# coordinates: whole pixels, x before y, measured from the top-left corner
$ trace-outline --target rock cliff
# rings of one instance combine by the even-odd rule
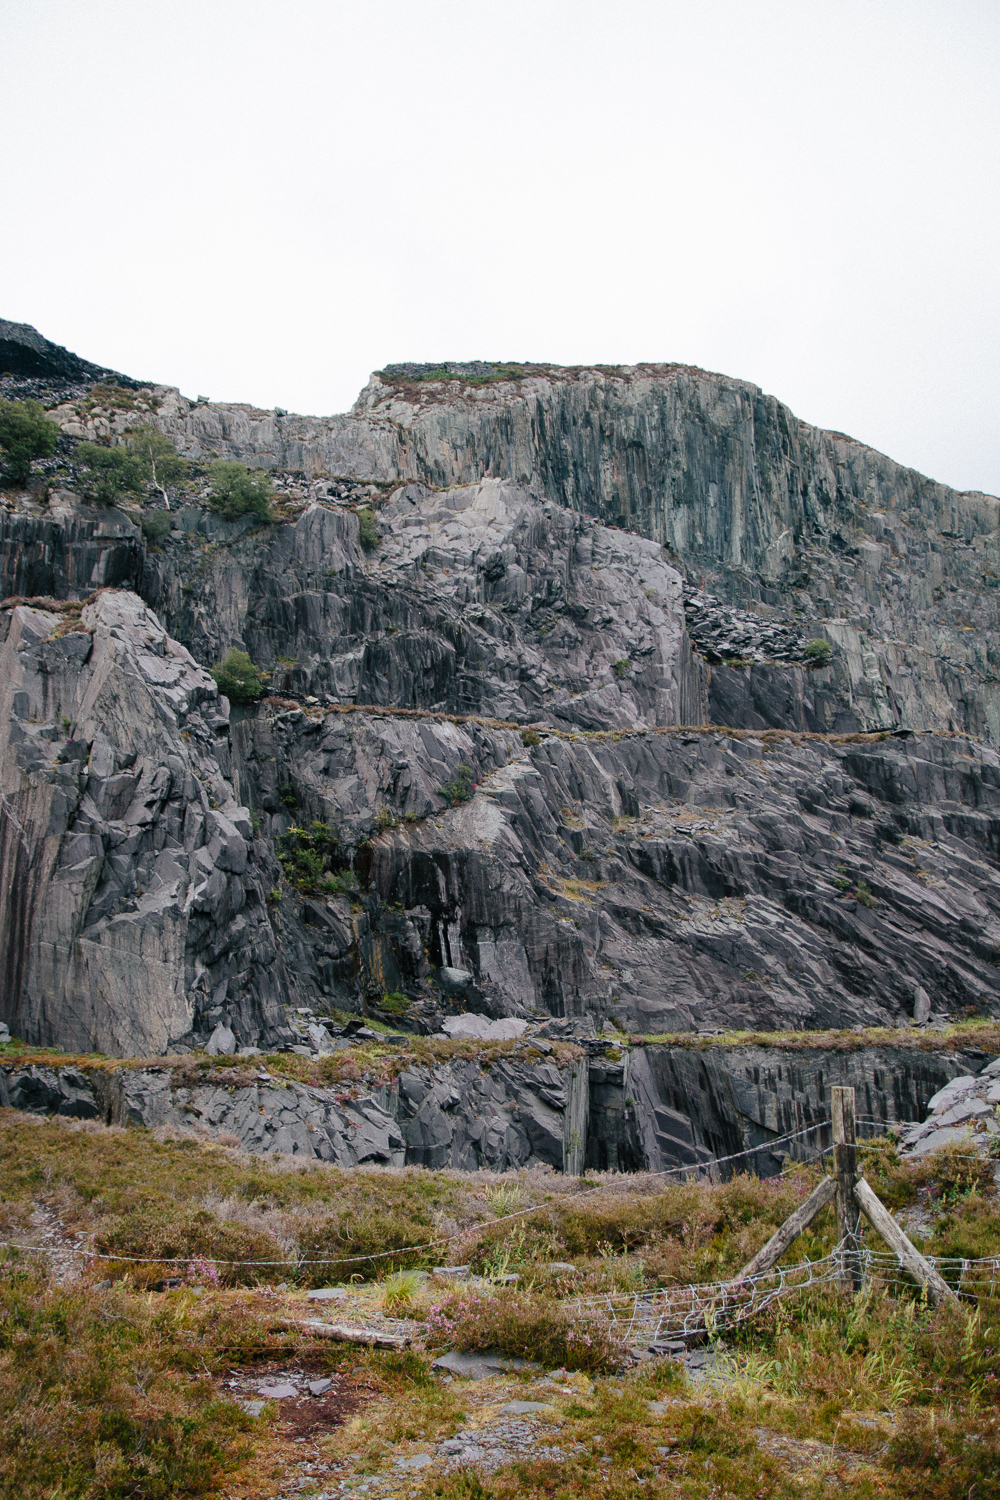
[[[0,1006],[11,1030],[25,1039],[120,1055],[161,1052],[198,1026],[199,1012],[221,1006],[230,992],[248,1038],[282,1024],[285,995],[247,811],[235,804],[227,774],[229,725],[214,682],[133,594],[110,590],[76,611],[18,605],[2,612],[0,748],[0,954]]]
[[[348,416],[317,420],[171,400],[163,407],[162,424],[191,455],[229,455],[262,466],[385,481],[411,479],[441,488],[496,477],[533,487],[552,501],[656,540],[698,586],[723,603],[749,606],[764,625],[782,622],[803,638],[824,637],[834,646],[833,662],[821,680],[820,706],[796,684],[790,689],[793,705],[768,723],[841,731],[894,727],[961,729],[996,742],[1000,735],[997,627],[1000,622],[1000,501],[981,493],[960,494],[842,435],[812,428],[750,383],[685,367],[652,365],[625,369],[523,368],[518,372],[428,380],[429,367],[394,367],[373,378]]]
[[[200,469],[147,542],[148,508],[94,509],[78,497],[70,464],[44,488],[5,495],[0,520],[3,735],[0,745],[2,1017],[25,1040],[134,1056],[205,1045],[221,1026],[236,1048],[298,1046],[293,1007],[398,1016],[403,1029],[430,1031],[455,1009],[540,1020],[553,1015],[648,1035],[732,1026],[908,1025],[1000,1009],[1000,698],[995,701],[997,500],[953,493],[840,436],[806,427],[751,385],[670,365],[615,370],[472,367],[442,372],[407,366],[381,372],[347,416],[318,420],[183,400],[176,391],[136,385],[126,399],[80,369],[72,390],[52,376],[48,402],[70,445],[81,436],[113,441],[151,415],[197,463],[220,454],[276,469],[276,521],[226,521],[206,507]],[[236,645],[270,673],[267,700],[231,708],[205,669]],[[829,666],[810,667],[805,643],[820,632],[833,647]]]
[[[620,1050],[593,1041],[560,1063],[539,1056],[537,1036],[505,1054],[420,1061],[404,1053],[384,1082],[317,1086],[303,1083],[261,1063],[221,1058],[211,1072],[165,1061],[142,1068],[4,1060],[0,1065],[0,1104],[31,1112],[157,1128],[219,1139],[257,1155],[272,1152],[319,1158],[339,1166],[382,1165],[503,1171],[538,1165],[579,1174],[585,1166],[599,1170],[671,1172],[719,1161],[723,1176],[746,1170],[774,1176],[787,1160],[812,1160],[830,1144],[829,1089],[838,1084],[856,1088],[861,1139],[893,1126],[919,1150],[962,1136],[970,1121],[979,1121],[987,1145],[998,1128],[992,1111],[1000,1062],[973,1046],[858,1045],[804,1046],[650,1045]],[[926,1125],[919,1123],[928,1109],[939,1111]]]

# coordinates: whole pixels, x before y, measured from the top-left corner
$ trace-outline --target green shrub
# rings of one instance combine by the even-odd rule
[[[613,664],[613,669],[616,676],[620,679],[624,678],[630,672],[631,664],[628,659],[618,659]]]
[[[140,519],[140,524],[143,535],[148,544],[154,545],[171,530],[171,518],[163,511],[150,511],[143,514]]]
[[[147,472],[141,458],[126,447],[101,445],[92,443],[80,443],[75,450],[75,460],[83,466],[82,485],[84,497],[98,504],[112,506],[129,497],[136,497],[141,494],[147,481]]]
[[[42,405],[36,400],[15,401],[3,399],[0,403],[0,445],[6,465],[16,482],[23,486],[28,483],[32,459],[48,457],[54,452],[60,433],[58,425],[46,417]]]
[[[381,537],[377,525],[374,511],[369,507],[365,507],[358,510],[359,534],[359,540],[362,547],[367,551],[375,551],[381,543]]]
[[[211,488],[207,503],[211,509],[229,521],[234,521],[245,515],[253,515],[264,521],[272,520],[270,505],[273,495],[273,483],[269,474],[260,470],[252,471],[238,461],[217,460],[210,465]]]
[[[252,702],[260,698],[263,690],[260,671],[253,664],[247,652],[231,648],[221,662],[210,670],[221,693],[234,702]]]
[[[474,774],[471,768],[464,763],[458,767],[454,777],[437,788],[437,794],[443,797],[454,807],[470,800],[474,794],[476,783],[473,779]]]
[[[867,883],[863,880],[858,882],[855,891],[855,896],[859,903],[867,908],[874,907],[877,903],[876,899]]]
[[[808,665],[812,667],[821,667],[828,664],[832,656],[832,646],[828,641],[822,638],[814,638],[806,643],[803,654]]]
[[[293,827],[280,836],[278,843],[278,857],[286,877],[295,888],[304,893],[319,888],[329,894],[335,894],[351,888],[350,877],[331,873],[331,863],[338,842],[329,825],[321,820],[315,820],[306,827]]]
[[[536,746],[541,743],[541,736],[538,731],[532,728],[528,728],[521,731],[521,735],[522,743],[527,747],[531,747]]]
[[[409,1008],[410,1002],[408,996],[402,992],[384,992],[379,1008],[391,1014],[400,1015],[405,1013]]]

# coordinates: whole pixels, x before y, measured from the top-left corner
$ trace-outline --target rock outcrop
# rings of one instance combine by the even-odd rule
[[[1000,827],[1000,762],[992,749],[932,737],[852,743],[649,730],[589,738],[545,736],[533,747],[509,729],[317,710],[262,713],[239,724],[235,737],[242,790],[276,836],[294,818],[322,818],[334,827],[367,891],[352,982],[378,990],[417,990],[442,965],[470,970],[494,1014],[586,1015],[642,1034],[730,1026],[781,1028],[912,1022],[925,995],[932,1015],[996,1010],[1000,999],[1000,875],[994,861]],[[303,903],[296,970],[299,993],[343,1005],[351,942],[345,897]],[[437,788],[461,786],[460,766],[469,767],[468,797],[450,808]],[[281,803],[281,787],[296,805],[293,815]]]
[[[929,1149],[979,1123],[987,1143],[998,1134],[995,1104],[1000,1064],[979,1050],[884,1045],[828,1048],[671,1046],[613,1049],[595,1039],[562,1065],[537,1054],[529,1037],[523,1051],[502,1056],[444,1059],[431,1065],[403,1057],[386,1084],[312,1087],[244,1059],[221,1063],[210,1077],[167,1065],[137,1068],[0,1063],[0,1104],[36,1113],[177,1130],[238,1145],[249,1152],[315,1157],[339,1166],[386,1165],[499,1171],[539,1165],[580,1174],[586,1166],[598,1170],[673,1172],[721,1159],[723,1176],[746,1170],[773,1176],[789,1160],[812,1160],[829,1145],[829,1089],[842,1084],[856,1088],[861,1138],[896,1125],[914,1149]],[[919,1123],[928,1108],[938,1111],[927,1124]]]
[[[323,420],[172,400],[163,406],[162,424],[193,457],[228,456],[266,467],[444,487],[501,477],[534,489],[554,502],[646,536],[664,546],[692,582],[722,602],[746,606],[761,618],[763,638],[776,620],[806,639],[822,635],[835,649],[823,685],[838,702],[815,727],[864,730],[894,727],[960,729],[995,742],[1000,738],[1000,593],[1000,500],[983,494],[955,492],[842,435],[812,428],[750,383],[674,364],[622,369],[525,368],[506,376],[427,380],[427,367],[396,367],[373,377],[350,414]]]
[[[198,473],[147,542],[142,505],[96,511],[74,494],[71,468],[47,492],[8,493],[0,510],[3,737],[0,741],[0,1016],[25,1040],[136,1056],[211,1044],[213,1051],[300,1045],[293,1008],[377,1012],[423,1032],[463,1009],[495,1019],[585,1018],[647,1035],[729,1026],[924,1025],[943,1016],[1000,1011],[1000,704],[993,675],[1000,553],[996,499],[951,492],[842,437],[807,427],[749,384],[674,366],[580,370],[474,367],[434,380],[419,366],[375,376],[350,415],[317,420],[188,401],[168,389],[134,386],[116,400],[78,369],[86,400],[52,377],[49,403],[70,445],[81,436],[117,442],[134,423],[155,420],[192,458],[235,457],[279,472],[276,521],[225,521],[203,504],[208,484]],[[269,673],[267,700],[230,709],[206,669],[235,645]],[[604,1133],[610,1159],[648,1160],[654,1147],[622,1117]],[[664,1137],[696,1154],[710,1137],[662,1116]],[[831,644],[830,664],[811,667],[805,645],[818,634]],[[627,1091],[606,1061],[609,1100]]]
[[[121,1055],[160,1053],[229,1007],[236,1011],[248,1042],[283,1025],[286,996],[267,910],[264,880],[272,870],[255,862],[249,814],[235,802],[228,771],[228,712],[213,680],[134,595],[109,589],[75,612],[20,604],[2,613],[0,745],[0,1007],[14,1033],[26,1040]]]
[[[927,1103],[927,1116],[922,1122],[909,1124],[901,1133],[903,1155],[925,1155],[946,1145],[963,1145],[996,1159],[995,1148],[1000,1132],[1000,1059],[995,1059],[984,1067],[953,1078],[933,1095]]]

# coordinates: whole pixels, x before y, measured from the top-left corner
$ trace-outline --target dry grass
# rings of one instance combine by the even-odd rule
[[[933,1311],[903,1286],[895,1297],[875,1288],[855,1302],[823,1287],[773,1307],[730,1341],[717,1385],[695,1393],[668,1360],[626,1369],[612,1331],[599,1317],[575,1318],[564,1300],[580,1293],[728,1276],[742,1265],[808,1191],[820,1168],[799,1168],[768,1182],[744,1176],[716,1185],[609,1176],[580,1183],[539,1172],[494,1177],[418,1170],[345,1173],[320,1164],[258,1160],[219,1146],[64,1121],[40,1121],[6,1112],[0,1118],[0,1199],[10,1235],[29,1234],[33,1208],[60,1225],[139,1252],[190,1256],[180,1288],[163,1291],[163,1264],[97,1289],[105,1264],[62,1287],[47,1284],[39,1268],[14,1267],[0,1275],[0,1395],[9,1418],[0,1427],[0,1494],[46,1500],[148,1500],[221,1493],[260,1500],[280,1490],[302,1452],[282,1432],[279,1413],[251,1421],[225,1397],[225,1374],[299,1356],[350,1372],[374,1394],[346,1427],[322,1438],[321,1457],[343,1478],[396,1472],[395,1457],[455,1433],[474,1411],[489,1413],[490,1391],[432,1377],[429,1352],[394,1355],[311,1345],[302,1286],[361,1273],[371,1282],[352,1293],[352,1317],[425,1316],[429,1348],[494,1349],[579,1372],[547,1393],[564,1458],[557,1463],[525,1452],[495,1475],[433,1469],[408,1481],[425,1498],[605,1500],[607,1496],[767,1497],[834,1493],[939,1500],[996,1495],[1000,1302]],[[921,1208],[925,1247],[939,1254],[984,1255],[1000,1252],[1000,1207],[984,1183],[960,1174],[948,1152],[914,1165],[900,1160],[891,1141],[865,1147],[865,1171],[886,1196]],[[489,1275],[519,1273],[516,1288],[473,1284],[442,1295],[393,1273],[404,1254],[370,1266],[276,1267],[263,1280],[292,1282],[292,1291],[221,1286],[199,1260],[224,1247],[275,1246],[285,1260],[321,1246],[332,1258],[419,1242],[453,1231],[463,1235],[450,1249]],[[789,1259],[824,1254],[836,1233],[829,1209],[793,1247]],[[530,1373],[509,1378],[505,1395],[537,1397]],[[519,1202],[531,1213],[500,1223],[492,1215]],[[552,1275],[552,1261],[571,1261],[575,1271]]]
[[[689,1048],[722,1048],[745,1047],[778,1048],[796,1051],[853,1052],[875,1047],[929,1051],[960,1051],[971,1047],[1000,1056],[1000,1020],[966,1020],[947,1025],[940,1032],[872,1027],[859,1030],[765,1032],[732,1030],[715,1037],[698,1036],[691,1033],[667,1033],[633,1037],[632,1042],[637,1045],[655,1044]]]
[[[0,1264],[0,1403],[5,1414],[0,1430],[0,1494],[31,1500],[51,1500],[54,1496],[85,1500],[165,1500],[169,1497],[206,1495],[249,1456],[253,1424],[239,1406],[218,1396],[203,1358],[214,1350],[201,1321],[178,1306],[165,1314],[133,1295],[81,1286],[66,1289],[49,1286],[39,1268]],[[226,1319],[216,1323],[215,1334],[225,1334]]]

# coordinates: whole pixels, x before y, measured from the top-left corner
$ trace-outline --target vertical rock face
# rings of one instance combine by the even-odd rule
[[[413,1027],[435,1025],[450,1006],[501,1016],[587,1016],[649,1034],[718,1026],[792,1027],[932,1020],[1000,1007],[1000,814],[997,500],[957,495],[845,438],[807,427],[752,385],[679,367],[497,371],[484,365],[440,382],[416,366],[382,372],[347,416],[318,420],[184,401],[175,391],[145,389],[106,410],[59,386],[54,411],[67,436],[121,440],[130,423],[155,419],[196,461],[222,455],[285,472],[275,524],[222,521],[195,487],[175,496],[168,534],[147,547],[141,506],[95,511],[67,489],[7,495],[0,509],[3,735],[0,745],[0,940],[4,957],[0,1014],[24,1038],[135,1055],[224,1039],[226,1048],[286,1041],[285,1006],[394,1009]],[[269,700],[230,712],[205,669],[235,645],[269,673]],[[611,1103],[597,1153],[622,1164],[649,1152]],[[819,735],[881,729],[885,740],[860,744],[769,736],[772,726]],[[832,648],[830,664],[810,669],[805,643],[821,632]],[[660,1102],[664,1137],[701,1150]],[[324,870],[305,859],[321,823]],[[626,1088],[610,1068],[611,1101]],[[456,991],[443,970],[470,975]]]
[[[141,579],[145,549],[137,523],[117,509],[89,507],[68,491],[54,491],[47,505],[29,504],[19,512],[0,514],[0,598],[50,596],[58,600],[80,600],[101,587],[135,588]]]
[[[627,1082],[637,1153],[647,1170],[661,1170],[674,1164],[724,1157],[750,1149],[754,1154],[733,1167],[769,1176],[779,1171],[785,1159],[812,1159],[829,1144],[830,1090],[834,1085],[855,1088],[861,1137],[883,1133],[885,1126],[922,1120],[930,1099],[951,1079],[980,1072],[990,1059],[980,1051],[955,1052],[909,1047],[860,1047],[856,1049],[725,1047],[686,1048],[649,1046],[629,1054]]]
[[[702,685],[684,634],[681,578],[655,543],[606,528],[506,482],[491,481],[438,494],[418,485],[405,486],[378,512],[382,541],[372,556],[361,549],[357,515],[313,503],[290,525],[233,536],[233,528],[192,508],[180,516],[176,543],[147,559],[143,592],[198,654],[211,661],[236,640],[272,672],[272,689],[333,701],[482,714],[527,721],[543,718],[587,728],[676,722]],[[213,548],[207,557],[198,550],[206,534]],[[195,590],[190,583],[193,566],[202,574]]]
[[[764,623],[786,621],[805,639],[823,635],[834,647],[833,660],[816,684],[837,707],[822,708],[813,727],[836,731],[895,727],[959,729],[996,742],[1000,736],[1000,645],[1000,501],[984,494],[955,492],[846,437],[811,427],[749,383],[685,367],[652,365],[618,370],[527,368],[514,379],[425,381],[418,365],[374,376],[349,416],[326,419],[279,417],[242,408],[171,407],[162,423],[194,455],[224,454],[262,465],[452,487],[494,477],[532,487],[556,502],[662,543],[692,581],[718,600],[749,605]],[[764,721],[795,728],[793,709]]]
[[[192,1031],[202,1016],[235,1007],[247,1041],[281,1022],[282,982],[259,876],[251,860],[249,815],[236,803],[226,771],[228,719],[213,681],[165,631],[136,596],[110,590],[74,615],[20,605],[4,612],[0,686],[3,697],[0,802],[2,1005],[13,1031],[27,1040],[124,1055],[160,1052]]]
[[[272,838],[295,820],[321,819],[331,827],[367,889],[360,897],[304,900],[298,926],[292,901],[282,905],[283,942],[296,941],[295,982],[308,1001],[342,1004],[351,993],[420,992],[442,966],[470,971],[490,1014],[592,1015],[644,1034],[730,1025],[770,1028],[900,1022],[913,1018],[997,1007],[1000,985],[995,944],[1000,938],[1000,878],[993,854],[1000,840],[1000,765],[994,750],[935,738],[844,744],[646,730],[590,738],[549,735],[527,747],[519,733],[482,723],[448,724],[371,713],[343,715],[315,709],[256,714],[235,730],[241,787],[261,813]],[[451,807],[439,788],[461,784],[460,767],[469,768],[468,796]]]

